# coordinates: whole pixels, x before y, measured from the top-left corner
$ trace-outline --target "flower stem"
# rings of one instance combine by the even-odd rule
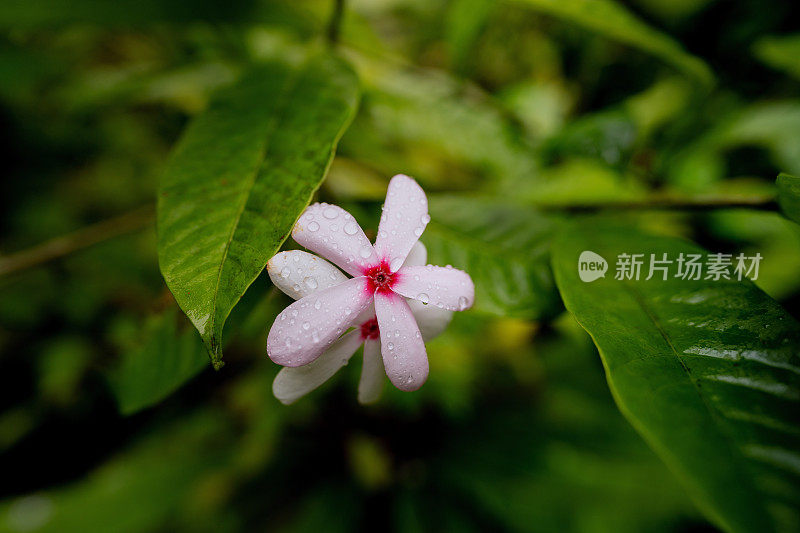
[[[148,205],[115,217],[96,223],[73,232],[50,240],[30,248],[5,256],[0,256],[0,277],[38,266],[53,260],[118,236],[130,233],[152,224],[154,217],[154,205]]]
[[[327,39],[330,45],[334,46],[338,43],[345,4],[345,0],[333,0],[333,9],[328,23],[327,32]]]
[[[685,197],[653,196],[639,200],[627,200],[596,202],[554,204],[534,204],[534,206],[545,211],[557,211],[573,213],[578,213],[617,210],[624,211],[666,210],[683,211],[703,211],[721,209],[752,209],[770,211],[779,211],[778,201],[772,196],[758,196],[754,197],[734,196],[709,196]]]

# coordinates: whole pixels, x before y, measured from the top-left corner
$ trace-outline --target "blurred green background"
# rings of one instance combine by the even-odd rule
[[[428,345],[431,378],[417,394],[387,388],[378,405],[364,408],[355,401],[360,362],[348,366],[326,385],[291,407],[281,406],[270,392],[278,368],[266,357],[266,333],[276,313],[289,302],[262,275],[249,290],[226,324],[226,367],[213,372],[198,336],[178,310],[158,271],[153,207],[157,182],[171,148],[191,116],[203,109],[212,91],[233,81],[246,63],[275,57],[292,58],[326,37],[333,1],[4,0],[0,6],[0,133],[6,153],[0,192],[0,531],[569,531],[592,532],[713,531],[672,475],[616,410],[599,359],[588,335],[556,305],[537,323],[522,312],[506,316],[491,307],[457,315],[448,331]],[[650,193],[747,199],[770,197],[778,171],[800,174],[800,9],[786,0],[516,0],[347,0],[341,21],[338,49],[355,67],[364,90],[358,116],[344,136],[319,198],[348,207],[372,236],[389,176],[402,172],[413,176],[430,192],[459,191],[547,209],[641,198]],[[735,210],[684,213],[644,212],[631,219],[730,253],[759,251],[765,258],[757,284],[797,317],[800,309],[800,230],[774,212]]]

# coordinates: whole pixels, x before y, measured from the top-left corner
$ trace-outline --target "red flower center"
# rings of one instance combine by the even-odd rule
[[[361,324],[360,328],[361,330],[361,337],[366,340],[367,339],[379,339],[379,329],[377,319],[378,318],[374,317],[369,320]]]
[[[367,269],[364,273],[368,280],[368,290],[372,293],[377,291],[384,292],[389,292],[397,277],[397,273],[392,273],[388,263],[384,260],[379,264]]]

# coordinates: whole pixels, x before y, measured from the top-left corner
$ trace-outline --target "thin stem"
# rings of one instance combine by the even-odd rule
[[[86,227],[69,234],[49,240],[39,245],[0,258],[0,277],[42,265],[46,263],[113,238],[145,228],[154,221],[154,206],[148,205],[129,212]],[[588,213],[613,210],[622,211],[671,210],[680,211],[700,211],[738,208],[775,211],[780,210],[777,201],[772,197],[706,197],[682,198],[653,196],[642,200],[632,200],[577,204],[542,204],[531,206],[544,211],[575,213]]]
[[[334,6],[328,23],[327,34],[328,42],[332,45],[336,45],[339,40],[340,30],[345,4],[345,0],[334,0]]]
[[[101,242],[144,228],[153,222],[154,216],[154,205],[147,205],[119,216],[99,222],[63,236],[55,238],[33,247],[0,258],[0,277],[38,266]]]
[[[718,197],[706,197],[682,198],[663,196],[664,197],[656,196],[639,200],[630,200],[561,204],[544,204],[536,205],[537,208],[547,211],[558,211],[576,213],[616,210],[623,211],[669,210],[682,211],[701,211],[721,209],[751,209],[771,211],[779,210],[778,204],[774,197]]]

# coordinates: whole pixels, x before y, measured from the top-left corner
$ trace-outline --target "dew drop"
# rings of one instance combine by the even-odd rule
[[[414,232],[415,236],[419,237],[421,236],[423,232],[423,228],[422,227],[418,227],[414,229]]]
[[[318,287],[318,283],[316,279],[312,277],[306,277],[304,281],[306,285],[307,286],[312,290],[316,289]]]
[[[302,325],[302,327],[304,330],[308,330],[310,328],[310,324],[308,322],[304,322]]]
[[[321,302],[320,300],[316,300],[315,305],[314,303],[314,307],[317,311],[318,310],[321,308]]]
[[[356,223],[351,221],[344,226],[344,232],[348,235],[354,235],[358,232],[358,227]]]
[[[390,271],[395,272],[400,269],[404,261],[404,258],[400,257],[396,257],[391,260],[390,265]]]
[[[318,231],[320,227],[318,223],[314,221],[310,222],[312,223],[309,223],[308,228],[309,231],[314,232]]]
[[[280,272],[280,276],[283,278],[288,278],[291,272],[290,273],[290,269],[285,267]]]
[[[387,345],[388,350],[393,350],[394,348],[394,343],[390,342],[388,342]]]
[[[323,212],[323,216],[328,219],[333,219],[337,218],[338,214],[338,212],[336,208],[332,206],[328,206]]]
[[[468,305],[468,301],[466,297],[462,296],[458,299],[458,302],[459,310],[463,310],[462,311],[466,309]]]
[[[315,344],[319,342],[319,338],[318,333],[315,329],[312,333],[312,340]]]
[[[430,222],[431,218],[429,215],[430,214],[425,213],[421,218],[421,220],[423,224],[427,224]]]
[[[361,248],[360,252],[360,256],[365,259],[370,257],[373,253],[373,250],[371,246],[365,246]]]
[[[418,300],[425,305],[427,305],[428,304],[430,300],[428,294],[424,293],[420,293],[417,297]]]

